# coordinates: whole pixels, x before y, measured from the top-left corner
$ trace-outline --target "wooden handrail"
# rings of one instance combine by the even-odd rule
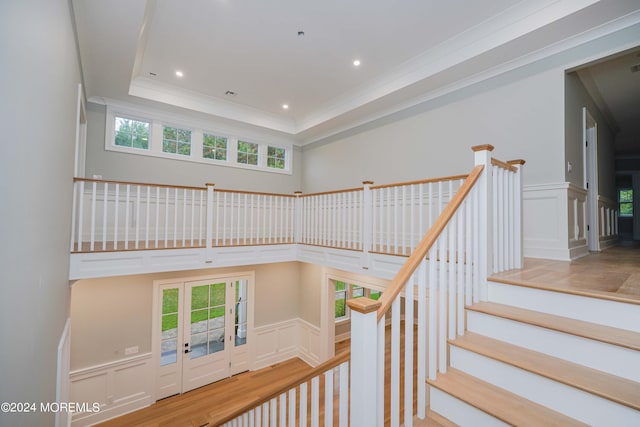
[[[339,190],[333,190],[329,191],[312,193],[304,194],[300,194],[300,198],[315,196],[323,195],[327,195],[341,193],[354,192],[363,191],[363,190],[362,186],[358,188],[351,188]]]
[[[371,190],[385,188],[403,186],[414,185],[419,184],[440,182],[465,179],[469,176],[467,175],[455,175],[453,176],[449,176],[419,180],[402,182],[397,183],[376,185],[370,187]]]
[[[234,193],[238,194],[259,195],[271,196],[286,197],[293,198],[297,197],[295,195],[287,194],[274,193],[262,192],[257,192],[241,190],[216,189],[215,192],[218,193]]]
[[[418,266],[427,255],[429,251],[453,216],[468,194],[471,190],[483,171],[485,165],[477,165],[472,171],[436,220],[425,236],[392,280],[386,291],[382,295],[379,300],[381,305],[377,312],[377,319],[380,320],[391,307],[392,303],[402,290]]]
[[[73,182],[94,182],[101,183],[118,184],[127,185],[144,186],[155,187],[170,188],[181,189],[196,190],[205,191],[206,187],[183,186],[175,185],[162,184],[148,183],[125,181],[112,180],[96,179],[73,177]]]
[[[497,166],[509,171],[513,172],[517,172],[517,168],[506,162],[504,162],[494,158],[493,159],[492,157],[491,162],[493,166]]]
[[[284,385],[264,396],[259,396],[241,408],[236,410],[229,415],[220,420],[216,420],[214,426],[219,426],[224,424],[243,414],[249,410],[256,408],[274,398],[275,398],[297,386],[310,380],[315,377],[323,374],[329,370],[339,366],[344,362],[350,360],[350,350],[346,349],[330,359],[321,364],[307,373],[302,373],[294,376]]]

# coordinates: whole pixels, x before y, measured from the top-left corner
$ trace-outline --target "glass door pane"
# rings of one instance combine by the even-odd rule
[[[178,348],[178,308],[179,288],[173,288],[162,290],[162,308],[161,331],[161,352],[160,365],[163,366],[175,363],[177,362]]]
[[[224,323],[225,282],[211,285],[192,286],[191,291],[190,324],[190,341],[191,349],[190,358],[195,359],[224,349]]]
[[[248,295],[247,288],[248,281],[244,280],[237,280],[235,283],[235,320],[234,324],[235,336],[235,346],[238,347],[246,344],[247,334],[247,303],[248,305],[247,296]]]

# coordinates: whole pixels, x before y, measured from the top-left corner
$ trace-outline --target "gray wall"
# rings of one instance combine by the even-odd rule
[[[300,190],[301,150],[293,149],[292,175],[252,170],[146,156],[105,150],[105,132],[106,108],[101,105],[89,103],[87,107],[87,143],[86,176],[90,178],[94,175],[101,175],[104,179],[192,186],[203,186],[207,183],[215,183],[217,188],[281,193],[290,194]],[[211,129],[217,129],[214,122]]]
[[[69,283],[68,278],[72,180],[73,176],[77,95],[77,86],[81,81],[69,2],[65,0],[0,1],[0,116],[4,150],[0,160],[0,234],[3,240],[0,267],[2,278],[0,289],[0,336],[3,340],[0,355],[0,402],[54,402],[56,397],[56,376],[57,348],[69,311]],[[0,426],[54,426],[54,414],[37,412],[26,414],[0,414]]]
[[[311,306],[316,299],[311,295],[301,295],[308,302],[301,304],[299,300],[301,296],[300,264],[296,262],[269,264],[232,268],[186,271],[167,273],[112,277],[101,279],[81,280],[73,284],[71,303],[71,317],[74,326],[72,330],[72,352],[71,369],[75,370],[124,359],[124,348],[138,345],[140,353],[151,352],[152,329],[153,281],[163,279],[197,277],[227,273],[255,272],[255,302],[254,325],[258,327],[300,317],[307,319],[310,315],[301,315],[302,307]]]

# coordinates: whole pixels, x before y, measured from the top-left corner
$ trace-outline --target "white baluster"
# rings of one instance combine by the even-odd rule
[[[311,427],[318,427],[319,421],[319,399],[320,401],[319,392],[319,377],[314,377],[311,381]]]
[[[84,186],[85,186],[84,181],[80,181],[79,186],[79,197],[78,220],[78,251],[82,251],[83,235],[84,211],[84,191],[85,193]]]
[[[114,236],[113,240],[114,242],[113,249],[116,250],[118,249],[118,239],[119,217],[119,203],[120,205],[119,196],[120,184],[115,184],[114,207]]]
[[[390,408],[390,423],[391,427],[399,427],[400,413],[400,297],[399,295],[393,300],[391,312],[392,317],[391,328],[391,371],[390,394],[390,400],[391,404]]]
[[[401,219],[400,217],[402,234],[401,235],[401,249],[402,247],[401,253],[406,254],[407,245],[406,240],[407,225],[406,208],[407,203],[406,194],[406,186],[402,186],[401,203]]]
[[[414,273],[405,286],[405,327],[404,332],[405,336],[404,357],[404,427],[412,427],[413,415],[413,383],[414,379],[413,362],[414,336],[414,287],[417,282],[417,275]]]
[[[222,207],[222,214],[223,212],[222,219],[222,245],[225,246],[227,245],[226,237],[227,221],[227,196],[228,192],[224,192],[223,194]]]
[[[103,213],[102,228],[103,226],[102,233],[102,249],[106,251],[107,245],[107,240],[108,218],[108,200],[109,196],[108,183],[104,181],[104,188],[103,186],[104,192]],[[74,195],[75,198],[75,192]]]
[[[474,188],[467,196],[464,207],[465,211],[465,234],[464,255],[463,253],[465,264],[465,305],[472,305],[472,271],[473,259],[472,236],[472,217],[473,195],[476,192]]]
[[[398,212],[399,202],[399,192],[397,186],[394,187],[393,219],[394,226],[393,230],[394,236],[394,249],[393,254],[400,254],[399,247],[399,216]]]
[[[191,232],[190,233],[190,243],[192,247],[194,246],[194,242],[195,224],[195,213],[196,209],[195,196],[195,189],[191,189],[191,211],[190,228]]]
[[[287,398],[286,393],[282,393],[280,396],[279,406],[280,422],[280,427],[288,427],[286,426],[287,410]]]
[[[438,347],[439,353],[438,357],[439,367],[439,372],[445,373],[447,364],[446,350],[447,328],[447,269],[447,264],[446,260],[448,248],[447,247],[448,231],[446,227],[438,240],[439,258],[439,307],[438,311],[439,315],[439,319],[438,323],[439,327],[438,339],[439,339]]]
[[[267,213],[268,209],[267,204],[267,195],[263,195],[263,217],[261,233],[262,233],[262,242],[264,245],[267,241],[268,236],[267,231],[268,228],[270,232],[269,222],[268,224],[267,219]]]
[[[415,195],[415,185],[411,185],[410,190],[410,248],[409,252],[412,253],[416,246],[417,245],[415,231],[415,219],[416,209],[415,202],[416,204]]]
[[[270,400],[270,426],[276,427],[277,423],[277,400],[278,399],[274,398]]]
[[[348,413],[349,391],[349,361],[345,361],[340,365],[339,370],[339,427],[348,427]]]
[[[155,229],[154,248],[158,248],[159,233],[160,227],[160,187],[156,187],[156,199],[155,222]]]
[[[448,241],[447,263],[448,269],[448,322],[448,339],[455,339],[456,335],[456,330],[455,326],[456,320],[456,268],[455,260],[456,248],[456,234],[455,217],[458,215],[454,215],[447,226],[449,240]]]
[[[204,206],[204,198],[205,192],[200,190],[199,218],[199,230],[198,237],[199,245],[202,246],[203,244],[202,239],[203,241],[203,228]],[[204,247],[209,248],[211,244],[211,240],[212,234],[211,234],[208,239],[209,243]]]
[[[464,210],[466,202],[459,207],[456,215],[457,237],[456,251],[457,281],[457,307],[456,311],[457,317],[457,335],[464,335],[464,287],[465,283],[464,270],[465,265],[464,252],[464,236],[465,212]]]
[[[234,213],[235,205],[235,193],[231,192],[230,195],[229,216],[230,220],[229,233],[229,244],[232,245],[234,244],[235,227],[235,220],[234,222],[235,217]]]
[[[296,391],[295,387],[289,391],[289,415],[288,413],[289,421],[289,427],[295,427],[296,417]]]
[[[124,246],[125,250],[128,249],[129,239],[130,217],[130,185],[128,184],[126,185],[125,206],[125,227]]]
[[[177,247],[178,227],[178,193],[179,192],[178,188],[174,188],[174,212],[173,233],[173,248]]]
[[[426,353],[427,327],[427,260],[423,259],[419,266],[418,273],[418,326],[417,330],[418,338],[417,361],[417,415],[419,419],[424,419],[426,415],[426,375],[427,357]]]
[[[146,202],[145,223],[145,249],[149,248],[149,243],[150,223],[150,209],[151,191],[151,187],[147,186]]]
[[[139,248],[140,214],[140,206],[141,188],[139,184],[137,187],[135,205],[136,203],[135,214],[135,219],[134,223],[135,231],[134,236],[135,234],[135,249]]]
[[[333,427],[333,370],[330,370],[324,373],[325,387],[324,398],[324,427]]]
[[[76,247],[75,237],[75,233],[77,222],[76,212],[78,209],[78,198],[82,201],[82,197],[78,197],[78,194],[79,182],[74,181],[73,185],[72,202],[72,212],[71,231],[70,248],[70,252],[74,252]]]
[[[243,212],[243,244],[246,245],[247,243],[247,235],[248,215],[248,208],[249,210],[248,201],[249,195],[245,193],[244,195]]]
[[[300,392],[299,415],[299,425],[307,427],[307,414],[308,392],[308,384],[309,383],[305,382],[300,385]]]
[[[92,183],[91,210],[91,217],[90,222],[91,220],[90,231],[90,251],[94,251],[95,233],[95,226],[96,206],[97,184],[94,180]]]
[[[385,362],[386,364],[385,355],[386,314],[383,314],[381,318],[378,321],[376,327],[376,345],[371,347],[375,349],[376,359],[376,369],[375,390],[376,410],[375,427],[383,427],[385,418]],[[352,371],[354,368],[354,364],[352,361],[351,367]],[[351,361],[354,360],[352,355]]]
[[[438,343],[437,338],[438,331],[437,327],[438,323],[437,310],[437,271],[436,266],[438,265],[437,260],[437,241],[429,251],[428,277],[429,295],[429,366],[429,379],[434,380],[436,379],[438,353],[437,348]]]

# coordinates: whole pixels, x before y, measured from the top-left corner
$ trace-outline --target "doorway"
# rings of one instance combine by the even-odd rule
[[[251,369],[250,350],[252,344],[253,318],[253,275],[232,275],[156,283],[154,289],[153,347],[156,372],[156,400],[176,394],[183,393]]]

